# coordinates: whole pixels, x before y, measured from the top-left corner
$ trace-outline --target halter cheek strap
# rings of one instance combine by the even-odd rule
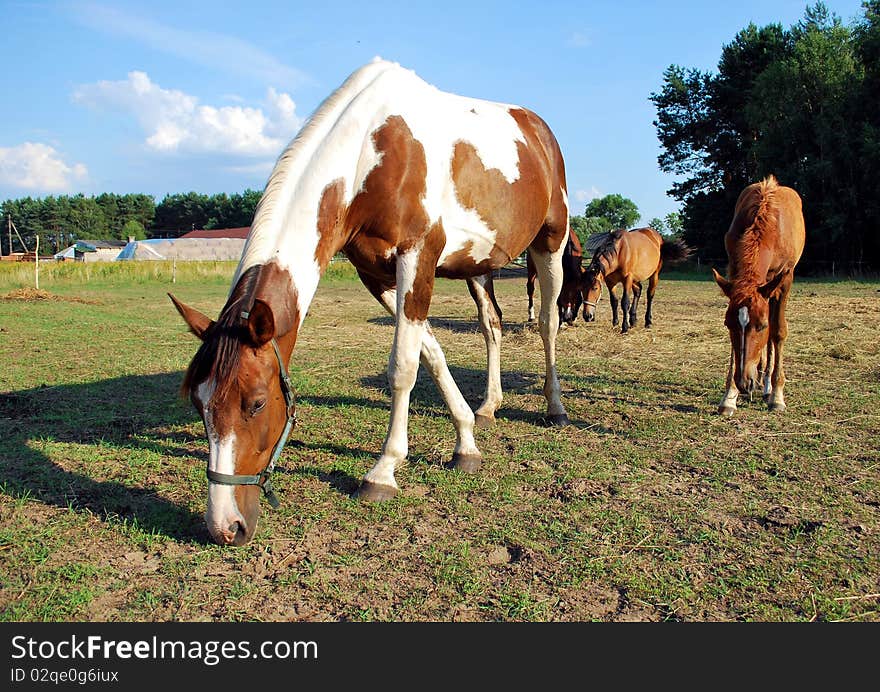
[[[277,508],[281,505],[274,492],[270,477],[287,441],[290,432],[296,423],[296,418],[292,384],[282,359],[277,342],[273,337],[271,342],[280,369],[280,383],[286,404],[286,423],[279,439],[274,446],[271,458],[266,468],[257,475],[223,474],[207,468],[206,474],[209,481],[224,485],[256,485],[260,487],[271,507]],[[248,313],[242,311],[242,318],[247,319]]]

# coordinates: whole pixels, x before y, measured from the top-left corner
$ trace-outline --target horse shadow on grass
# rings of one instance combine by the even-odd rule
[[[192,406],[178,396],[182,372],[156,374],[125,376],[87,383],[39,387],[0,394],[0,489],[8,496],[35,500],[67,510],[87,512],[105,521],[131,522],[148,534],[161,535],[184,542],[211,543],[201,513],[195,513],[157,488],[185,482],[195,468],[201,472],[208,460],[202,438],[178,429],[194,425],[201,429],[201,421]],[[391,409],[385,371],[360,379],[363,388],[382,391],[382,396],[346,397],[302,396],[300,400],[314,406],[363,406]],[[411,399],[413,413],[449,418],[447,408],[429,375],[421,368]],[[350,494],[358,485],[360,480],[338,469],[328,472],[308,464],[282,463],[275,472],[296,475],[313,475],[342,494]],[[451,373],[471,407],[479,405],[485,385],[485,370],[451,366]],[[284,456],[316,450],[335,455],[374,457],[374,452],[316,440],[304,441],[293,438]],[[543,377],[533,373],[502,371],[502,385],[505,393],[540,394]],[[67,469],[40,448],[55,442],[71,446],[76,457]],[[543,424],[542,414],[503,407],[497,418]],[[163,458],[156,465],[140,465],[144,455],[135,452],[149,452]]]
[[[441,329],[456,333],[468,333],[479,334],[479,327],[478,322],[474,319],[444,316],[432,316],[428,319],[432,329]],[[379,317],[369,318],[368,323],[384,326],[394,327],[396,321],[389,315],[384,315]]]
[[[449,417],[448,409],[434,382],[424,367],[420,366],[417,380],[410,397],[411,412],[436,417]],[[450,373],[468,404],[475,411],[482,402],[486,384],[486,370],[449,365]],[[503,395],[532,395],[540,398],[542,409],[544,405],[543,385],[544,379],[543,373],[516,371],[505,371],[502,367],[501,384]],[[502,405],[496,413],[496,419],[529,423],[538,427],[546,427],[548,423],[544,411],[535,412]],[[384,406],[390,408],[390,393],[386,371],[361,378],[360,383],[365,388],[381,390],[386,397]],[[611,433],[608,429],[598,427],[592,423],[571,418],[571,426],[580,429],[588,428],[599,433]]]
[[[0,485],[5,493],[15,497],[35,499],[60,508],[88,512],[103,519],[135,522],[142,531],[185,541],[208,543],[209,537],[202,517],[150,487],[150,481],[187,475],[186,463],[205,465],[206,454],[186,448],[187,435],[167,430],[168,426],[186,425],[198,422],[195,411],[177,395],[183,373],[165,373],[139,376],[127,376],[89,383],[41,387],[0,394]],[[39,447],[48,441],[95,447],[76,471],[68,470],[40,451]],[[181,459],[181,464],[159,469],[113,468],[127,464],[128,450],[150,451]],[[145,480],[116,480],[141,475]],[[113,480],[101,480],[100,476],[109,476]]]
[[[444,330],[454,333],[480,335],[479,323],[476,318],[467,318],[451,316],[437,316],[431,315],[428,320],[433,330]],[[531,329],[537,332],[537,322],[508,321],[504,320],[502,324],[503,334],[507,335],[521,332],[525,329]],[[393,328],[396,322],[389,314],[368,319],[369,323]]]

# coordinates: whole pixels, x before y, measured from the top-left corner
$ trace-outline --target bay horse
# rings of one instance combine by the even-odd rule
[[[791,188],[780,185],[774,176],[770,175],[761,181],[747,186],[740,194],[736,203],[732,222],[723,239],[728,257],[727,279],[712,267],[713,277],[729,301],[724,320],[729,333],[731,347],[725,394],[718,408],[720,415],[731,416],[735,413],[739,392],[751,393],[759,384],[763,384],[763,398],[770,411],[785,411],[784,389],[783,345],[789,331],[785,311],[793,279],[793,273],[803,251],[805,242],[805,226],[800,195]]]
[[[376,59],[357,70],[320,105],[278,159],[263,192],[225,304],[216,321],[170,296],[191,332],[203,340],[185,374],[182,386],[203,419],[209,444],[207,526],[216,543],[242,545],[252,538],[258,522],[260,491],[277,503],[268,479],[295,419],[295,401],[286,369],[321,277],[337,251],[346,254],[368,291],[396,320],[387,372],[391,395],[390,425],[379,458],[363,478],[353,496],[370,501],[389,500],[399,492],[394,470],[407,459],[409,403],[420,361],[434,378],[451,414],[457,437],[451,461],[459,471],[477,472],[482,462],[474,437],[475,415],[453,380],[443,352],[427,321],[436,276],[466,280],[477,306],[488,355],[486,395],[477,415],[490,422],[501,401],[499,354],[501,321],[489,292],[493,272],[527,249],[534,261],[541,286],[540,331],[544,347],[547,418],[552,425],[568,425],[557,376],[555,346],[559,314],[553,307],[562,285],[562,256],[570,225],[563,157],[554,134],[538,115],[524,108],[442,92],[395,63]]]
[[[654,297],[664,262],[675,262],[687,259],[692,250],[681,240],[665,238],[653,228],[645,227],[627,231],[623,229],[591,235],[587,243],[587,249],[593,253],[591,263],[584,272],[582,279],[583,319],[588,322],[596,320],[596,309],[601,295],[603,282],[607,286],[612,312],[612,325],[618,325],[618,299],[613,290],[618,284],[622,284],[622,296],[620,300],[622,311],[621,332],[625,333],[636,324],[638,302],[642,293],[642,282],[648,280],[645,316],[645,327],[651,327],[653,319],[652,310]]]
[[[563,284],[557,301],[560,323],[571,326],[575,321],[582,301],[580,288],[583,256],[581,243],[574,231],[570,230],[563,255]],[[534,323],[535,317],[533,296],[537,277],[537,270],[531,256],[527,254],[527,273],[528,321]]]

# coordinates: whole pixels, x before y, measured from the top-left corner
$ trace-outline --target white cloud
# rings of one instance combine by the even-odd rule
[[[70,190],[73,181],[85,179],[87,175],[86,166],[80,163],[68,164],[63,161],[59,152],[49,145],[38,143],[26,142],[17,146],[9,148],[0,147],[0,183],[18,188],[43,192],[62,192]]]
[[[112,6],[88,2],[74,2],[71,6],[75,20],[87,26],[119,37],[128,38],[178,58],[224,72],[241,75],[267,83],[282,85],[286,88],[294,88],[311,80],[303,71],[284,64],[260,48],[231,35],[197,30],[190,27],[179,29],[141,15],[133,14]]]
[[[579,189],[575,191],[575,199],[582,203],[588,202],[602,196],[602,194],[600,190],[593,185],[589,190]]]
[[[145,146],[158,152],[217,153],[245,156],[277,155],[300,128],[302,121],[297,115],[295,103],[288,94],[268,88],[264,108],[240,106],[222,106],[200,105],[198,98],[178,90],[165,89],[153,82],[145,72],[132,71],[124,81],[104,81],[82,86],[74,92],[74,101],[101,110],[115,110],[135,118],[145,133]]]

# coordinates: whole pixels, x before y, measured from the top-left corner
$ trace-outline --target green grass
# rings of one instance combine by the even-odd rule
[[[505,397],[495,428],[476,431],[485,462],[479,474],[466,475],[446,469],[455,438],[449,416],[430,379],[421,373],[412,397],[409,462],[396,472],[402,493],[389,504],[360,504],[348,496],[377,457],[387,429],[389,401],[385,373],[393,326],[346,263],[334,263],[319,288],[290,364],[300,418],[274,479],[283,507],[265,511],[252,543],[226,550],[210,543],[204,526],[206,441],[196,413],[177,391],[196,345],[165,293],[216,317],[228,291],[235,263],[41,264],[40,295],[33,294],[33,265],[0,263],[0,620],[173,620],[714,620],[731,621],[880,620],[880,460],[877,449],[880,402],[879,282],[798,279],[789,305],[787,413],[770,416],[759,401],[743,401],[733,420],[716,416],[728,358],[722,295],[708,276],[687,273],[660,277],[653,329],[637,327],[624,337],[611,327],[606,301],[596,323],[561,331],[557,345],[564,400],[574,425],[562,430],[544,428],[540,335],[525,324],[525,278],[505,278],[495,283],[504,318],[502,373]],[[485,352],[465,285],[438,279],[431,319],[460,389],[472,406],[479,403],[485,381]]]

